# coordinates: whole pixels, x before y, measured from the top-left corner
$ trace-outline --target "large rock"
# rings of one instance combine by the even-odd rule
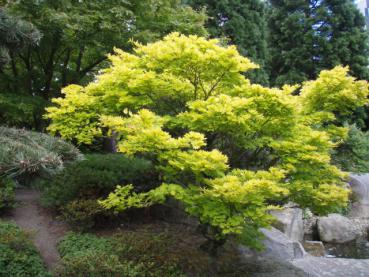
[[[302,259],[298,259],[291,262],[293,265],[302,270],[306,275],[304,276],[313,277],[369,277],[369,260],[334,258],[325,258],[308,256]]]
[[[242,246],[240,248],[242,255],[247,258],[258,257],[270,258],[276,260],[283,261],[287,261],[304,257],[307,254],[301,244],[297,241],[292,240],[283,233],[275,228],[271,228],[270,230],[266,229],[261,230],[265,237],[263,241],[265,248],[262,252],[258,252]]]
[[[327,216],[319,218],[317,223],[319,235],[321,240],[325,242],[342,243],[351,241],[356,239],[360,234],[354,224],[350,219],[339,214],[331,214]]]
[[[359,175],[355,174],[351,174],[350,177],[349,183],[353,192],[354,197],[354,201],[350,212],[349,217],[356,218],[369,218],[369,173],[365,174],[361,174]]]
[[[256,277],[265,277],[269,276],[278,277],[301,277],[308,276],[301,270],[290,263],[295,259],[303,258],[306,254],[303,248],[299,242],[290,240],[284,233],[274,228],[269,229],[261,229],[265,237],[263,241],[265,248],[263,251],[258,251],[252,250],[244,246],[240,246],[239,248],[242,259],[246,267],[251,270],[247,276]]]
[[[290,239],[298,241],[302,241],[304,237],[304,231],[303,214],[301,209],[293,207],[287,207],[281,210],[274,210],[270,212],[276,219],[276,220],[273,226],[287,235]]]

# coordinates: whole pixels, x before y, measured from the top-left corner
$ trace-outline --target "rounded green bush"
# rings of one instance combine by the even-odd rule
[[[44,181],[42,185],[44,189],[42,200],[43,204],[48,207],[57,208],[67,205],[70,202],[77,199],[96,199],[102,197],[106,197],[109,193],[113,191],[118,184],[133,184],[137,187],[143,189],[153,183],[151,176],[153,168],[150,162],[142,159],[136,159],[129,158],[121,154],[92,154],[86,156],[85,160],[75,162],[66,167],[63,171],[56,175],[50,180]]]

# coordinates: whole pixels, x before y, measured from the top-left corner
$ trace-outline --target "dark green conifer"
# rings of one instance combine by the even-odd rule
[[[198,10],[205,7],[209,18],[207,22],[207,27],[209,32],[212,37],[223,37],[227,39],[228,43],[237,45],[241,54],[248,57],[256,63],[260,65],[260,69],[254,71],[248,75],[255,82],[266,84],[268,83],[268,56],[267,37],[266,5],[264,1],[256,0],[189,0],[188,3]]]
[[[336,65],[340,64],[349,66],[353,75],[361,79],[369,79],[368,62],[369,55],[368,40],[368,33],[365,27],[364,19],[353,0],[270,0],[271,8],[269,19],[269,24],[271,55],[271,79],[273,84],[278,85],[286,83],[298,83],[310,79],[314,79],[321,70],[332,68]]]

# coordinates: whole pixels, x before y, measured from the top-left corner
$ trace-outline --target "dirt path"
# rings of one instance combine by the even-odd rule
[[[26,188],[17,190],[16,194],[17,206],[8,217],[9,220],[13,220],[20,227],[24,230],[31,233],[35,245],[39,251],[45,263],[49,269],[53,269],[59,260],[60,257],[56,248],[57,244],[64,235],[68,229],[67,229],[66,225],[59,221],[39,205],[40,193],[33,189]]]

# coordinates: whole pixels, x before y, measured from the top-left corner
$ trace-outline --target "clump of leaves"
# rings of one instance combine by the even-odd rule
[[[99,219],[106,217],[112,214],[100,205],[96,199],[81,199],[79,200],[74,200],[70,202],[66,205],[61,207],[60,210],[62,218],[68,223],[75,227],[79,230],[85,230],[90,229],[95,226]]]

